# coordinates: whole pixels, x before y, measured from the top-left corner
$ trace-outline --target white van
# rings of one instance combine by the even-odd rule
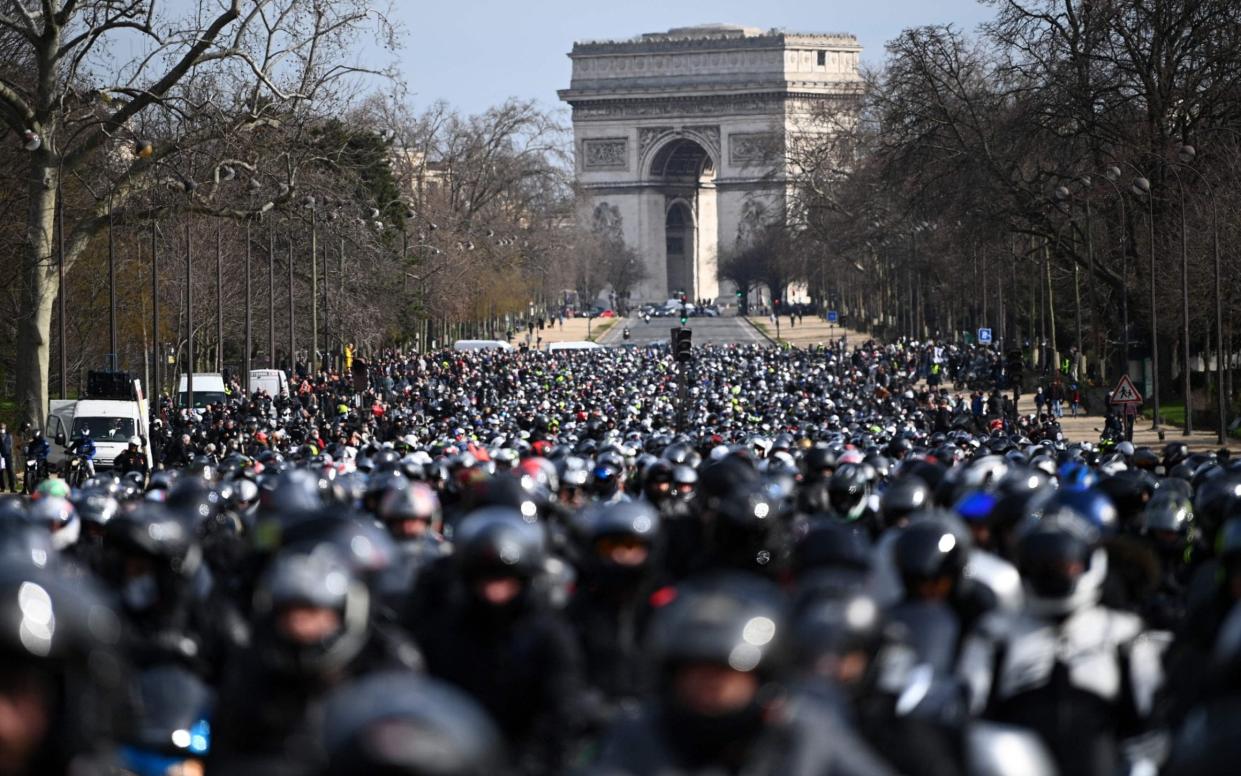
[[[457,340],[453,346],[454,350],[464,351],[475,350],[513,350],[512,346],[507,342],[499,340]]]
[[[194,373],[193,380],[194,408],[201,409],[210,404],[223,404],[229,399],[223,377],[220,373]],[[177,400],[177,407],[186,407],[187,376],[183,373],[180,378]]]
[[[594,350],[605,348],[598,343],[589,341],[565,341],[548,344],[547,351],[550,353],[561,351],[580,350]]]
[[[48,421],[48,437],[52,444],[49,460],[62,465],[67,457],[66,446],[81,437],[85,428],[89,430],[96,449],[95,464],[97,469],[111,468],[118,455],[126,449],[130,439],[136,436],[142,440],[142,451],[147,460],[149,470],[153,465],[147,425],[148,403],[138,388],[135,399],[81,399],[73,402],[52,400]]]
[[[279,369],[252,369],[249,374],[249,384],[251,393],[263,390],[273,399],[280,396],[282,392],[287,393],[289,389],[288,377],[284,371]]]

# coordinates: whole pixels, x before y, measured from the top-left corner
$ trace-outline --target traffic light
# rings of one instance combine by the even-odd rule
[[[688,300],[687,294],[681,292],[680,297],[680,301],[682,305],[686,304]]]
[[[683,326],[687,325],[688,319],[688,315],[684,307],[682,309],[680,316],[680,324]]]
[[[679,329],[675,341],[675,359],[677,363],[690,363],[692,359],[692,331],[688,329]]]
[[[740,288],[735,291],[735,296],[739,299],[743,297],[743,292]]]

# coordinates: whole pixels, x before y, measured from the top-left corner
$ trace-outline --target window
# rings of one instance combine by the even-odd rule
[[[81,438],[83,429],[88,428],[93,439],[99,442],[127,442],[135,433],[135,424],[133,419],[120,417],[78,417],[74,419],[72,439]]]
[[[822,67],[826,66],[827,60],[827,51],[817,51],[817,62],[818,66]]]

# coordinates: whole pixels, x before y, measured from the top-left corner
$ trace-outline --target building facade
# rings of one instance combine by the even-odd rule
[[[794,134],[823,130],[822,116],[858,98],[863,88],[858,65],[861,49],[854,35],[794,33],[726,25],[705,25],[642,35],[629,41],[576,42],[571,53],[572,81],[559,97],[572,107],[577,179],[581,192],[579,224],[606,223],[616,226],[645,263],[647,278],[634,293],[634,301],[661,301],[681,291],[693,298],[717,299],[732,292],[717,276],[718,259],[758,224],[783,218],[790,167],[785,150]]]

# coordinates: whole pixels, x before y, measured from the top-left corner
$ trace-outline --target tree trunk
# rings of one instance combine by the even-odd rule
[[[55,217],[57,197],[57,168],[47,163],[50,157],[40,152],[30,164],[28,192],[29,201],[24,265],[21,270],[21,308],[26,314],[19,317],[17,328],[16,397],[18,419],[44,427],[48,405],[48,386],[52,311],[59,288],[55,247]]]

